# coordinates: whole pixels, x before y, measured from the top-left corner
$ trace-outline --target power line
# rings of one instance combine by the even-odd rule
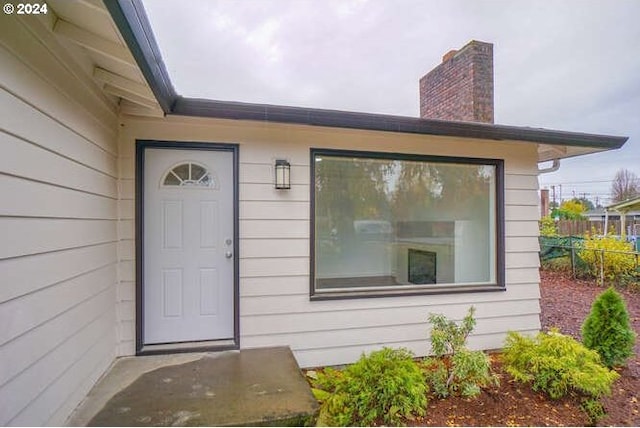
[[[612,183],[616,180],[592,180],[588,181],[576,181],[568,182],[570,181],[556,182],[545,184],[548,185],[568,185],[583,184],[587,184],[608,183]]]

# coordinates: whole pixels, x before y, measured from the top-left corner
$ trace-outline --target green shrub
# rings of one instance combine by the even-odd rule
[[[474,329],[476,322],[474,318],[475,308],[471,306],[459,327],[455,322],[448,319],[443,314],[430,314],[428,320],[432,327],[430,334],[431,345],[433,354],[439,357],[453,354],[465,348],[466,340],[468,336]]]
[[[560,334],[555,328],[548,333],[541,332],[534,338],[526,337],[514,332],[508,334],[503,352],[503,359],[506,371],[518,381],[532,384],[533,390],[546,392],[551,398],[556,399],[571,393],[577,393],[590,397],[598,398],[603,395],[610,394],[612,384],[619,376],[616,372],[608,369],[602,365],[599,354],[589,349],[569,336]]]
[[[589,398],[582,401],[581,406],[581,410],[586,414],[590,422],[594,427],[598,421],[602,419],[606,414],[605,410],[600,400],[596,399]]]
[[[628,312],[622,296],[610,287],[598,296],[593,303],[590,313],[582,325],[582,336],[584,345],[588,348],[597,351],[606,366],[611,367],[624,365],[627,359],[633,355],[633,349],[635,341],[635,333],[631,327]]]
[[[563,272],[571,272],[572,268],[571,262],[571,258],[568,256],[564,256],[541,261],[541,268],[546,271]]]
[[[602,280],[613,281],[623,277],[630,277],[634,276],[635,270],[635,257],[631,254],[622,254],[625,252],[629,252],[633,251],[632,244],[627,242],[622,241],[610,236],[601,237],[587,236],[583,243],[583,248],[578,252],[578,256],[588,265],[590,274],[601,282]],[[601,278],[601,272],[605,278]]]
[[[541,236],[558,236],[555,220],[550,216],[545,216],[541,218],[539,223],[540,233]]]
[[[430,335],[432,348],[435,358],[425,359],[423,365],[428,383],[435,394],[441,397],[445,397],[451,394],[459,394],[466,397],[473,397],[480,393],[480,388],[491,383],[497,383],[497,378],[490,373],[491,362],[488,356],[480,351],[471,351],[466,348],[466,339],[473,329],[476,322],[474,318],[475,308],[472,306],[460,325],[440,314],[430,314],[429,321],[432,326]]]
[[[317,379],[312,383],[316,397],[321,403],[321,407],[318,424],[324,424],[338,426],[369,426],[380,423],[397,426],[402,424],[405,419],[410,420],[416,416],[422,416],[426,413],[427,399],[427,389],[424,377],[411,352],[405,349],[396,349],[384,348],[368,355],[363,355],[359,360],[342,371],[330,369],[318,374]]]
[[[443,398],[450,395],[449,382],[449,371],[445,362],[440,358],[425,358],[421,364],[428,385],[432,393]]]
[[[427,382],[434,394],[443,398],[452,395],[460,395],[464,397],[474,397],[481,393],[481,387],[498,383],[498,378],[490,373],[491,364],[490,359],[487,355],[480,351],[462,350],[449,357],[429,358],[424,360],[423,365]]]

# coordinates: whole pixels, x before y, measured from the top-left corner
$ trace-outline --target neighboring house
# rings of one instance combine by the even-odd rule
[[[538,217],[538,162],[620,148],[627,138],[493,125],[492,45],[474,42],[450,56],[419,84],[427,94],[430,81],[440,75],[452,109],[438,109],[428,104],[443,94],[423,95],[420,109],[429,117],[458,119],[464,122],[182,98],[172,88],[141,5],[135,0],[115,2],[49,0],[47,15],[0,17],[0,224],[2,239],[0,249],[0,425],[60,425],[117,357],[197,349],[237,349],[288,344],[301,366],[349,363],[365,352],[385,346],[406,346],[421,356],[429,352],[427,317],[433,311],[458,320],[474,304],[478,323],[469,344],[482,349],[501,348],[507,329],[531,334],[539,329]],[[462,92],[475,78],[486,80],[480,91]]]
[[[593,233],[602,234],[606,231],[615,235],[619,235],[621,230],[621,216],[617,211],[611,210],[607,212],[604,208],[597,208],[583,213],[583,220],[558,220],[557,225],[558,232],[562,235],[581,235]],[[640,234],[640,211],[628,211],[625,217],[625,227],[628,236]]]
[[[626,229],[626,235],[631,236],[640,236],[640,208],[640,198],[635,199],[614,204],[604,208],[598,208],[594,210],[587,211],[584,215],[590,222],[598,223],[602,226],[597,228],[609,233],[612,230],[616,230],[616,233],[620,233],[622,214],[624,212],[624,229]]]
[[[614,210],[606,211],[605,208],[596,208],[598,209],[591,210],[584,213],[584,217],[586,217],[589,221],[600,222],[604,223],[606,217],[608,216],[608,221],[620,221],[620,213]],[[631,210],[625,213],[625,215],[627,224],[634,221],[640,221],[640,210]]]
[[[612,204],[605,208],[604,226],[605,234],[608,232],[608,223],[614,216],[620,219],[621,226],[620,224],[621,234],[635,237],[640,235],[640,222],[636,221],[640,219],[640,197],[636,197]]]

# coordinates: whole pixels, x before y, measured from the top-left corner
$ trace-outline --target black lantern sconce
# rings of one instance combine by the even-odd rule
[[[291,189],[290,178],[290,164],[288,161],[281,159],[277,159],[275,162],[275,189]]]

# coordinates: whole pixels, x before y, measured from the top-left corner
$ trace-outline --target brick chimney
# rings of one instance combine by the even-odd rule
[[[550,200],[549,199],[549,189],[540,189],[541,195],[540,203],[541,211],[541,217],[547,216],[550,212],[549,207],[550,203],[549,205]]]
[[[442,63],[420,79],[420,118],[437,119],[459,121],[493,123],[494,117],[493,48],[493,44],[473,40],[460,49],[450,51],[444,55]]]

